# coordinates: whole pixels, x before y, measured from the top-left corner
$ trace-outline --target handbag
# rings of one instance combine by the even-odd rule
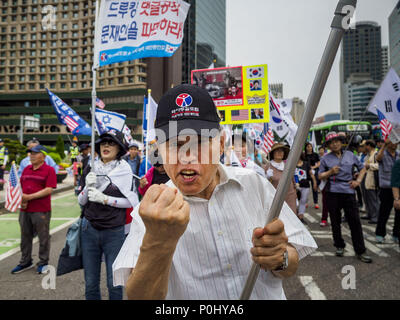
[[[57,277],[83,268],[82,254],[81,245],[81,230],[82,218],[80,218],[70,226],[67,232],[65,245],[59,257],[57,269]]]

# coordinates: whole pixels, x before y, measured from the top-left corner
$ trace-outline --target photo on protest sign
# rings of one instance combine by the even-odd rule
[[[208,91],[214,102],[217,107],[238,106],[243,105],[243,96],[242,73],[242,67],[232,67],[230,68],[202,69],[192,71],[192,84],[200,86]]]
[[[262,90],[262,80],[250,80],[250,91],[258,91]]]
[[[251,109],[251,119],[264,119],[264,108],[258,108],[256,109]]]
[[[225,121],[225,110],[222,110],[218,109],[217,112],[218,110],[218,114],[221,120],[221,123],[224,123]]]

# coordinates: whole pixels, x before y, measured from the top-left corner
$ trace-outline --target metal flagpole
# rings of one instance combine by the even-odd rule
[[[149,127],[149,107],[150,103],[151,89],[148,89],[148,98],[146,108],[146,124],[147,122],[146,131],[146,144],[145,151],[146,149],[145,162],[145,171],[147,174],[148,166],[148,149],[149,143],[148,139]]]
[[[91,171],[95,170],[94,169],[95,151],[95,120],[96,98],[96,83],[97,69],[95,66],[98,61],[98,55],[96,41],[97,43],[98,29],[98,14],[99,10],[100,0],[96,0],[95,13],[95,26],[94,49],[95,54],[92,69],[92,98],[91,121],[91,130],[92,128],[91,137]]]
[[[277,188],[270,210],[266,225],[279,216],[286,195],[298,160],[302,151],[302,148],[307,136],[326,83],[344,33],[350,26],[350,18],[353,14],[358,0],[340,0],[336,8],[334,18],[331,27],[332,29],[328,40],[307,101],[305,111],[303,115],[291,150],[284,171]],[[240,297],[241,300],[248,300],[250,297],[261,267],[253,262],[252,266],[247,278],[244,288]]]

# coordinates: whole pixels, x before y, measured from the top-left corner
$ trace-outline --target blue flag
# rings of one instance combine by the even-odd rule
[[[96,123],[98,127],[99,133],[100,135],[101,133],[100,132],[105,130],[106,131],[114,130],[122,132],[123,129],[125,124],[126,116],[126,115],[115,112],[107,111],[103,109],[98,109],[97,107],[95,113]]]
[[[143,115],[142,130],[143,140],[143,144],[146,145],[147,127],[147,122],[146,111],[148,103],[148,97],[146,96],[144,97],[143,110]]]
[[[59,121],[61,124],[66,125],[73,135],[87,135],[91,136],[91,128],[89,124],[84,120],[70,107],[62,100],[58,96],[54,94],[48,89],[46,89],[50,97],[50,100],[54,108]]]

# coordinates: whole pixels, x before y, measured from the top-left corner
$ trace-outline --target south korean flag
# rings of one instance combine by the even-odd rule
[[[247,68],[247,78],[250,79],[259,78],[263,78],[264,76],[264,67],[257,67],[253,68]]]
[[[165,48],[165,51],[168,53],[172,54],[176,51],[177,47],[171,46],[167,44]]]
[[[296,168],[295,171],[295,176],[297,176],[299,182],[303,180],[306,180],[307,178],[307,174],[305,170],[298,168]]]

